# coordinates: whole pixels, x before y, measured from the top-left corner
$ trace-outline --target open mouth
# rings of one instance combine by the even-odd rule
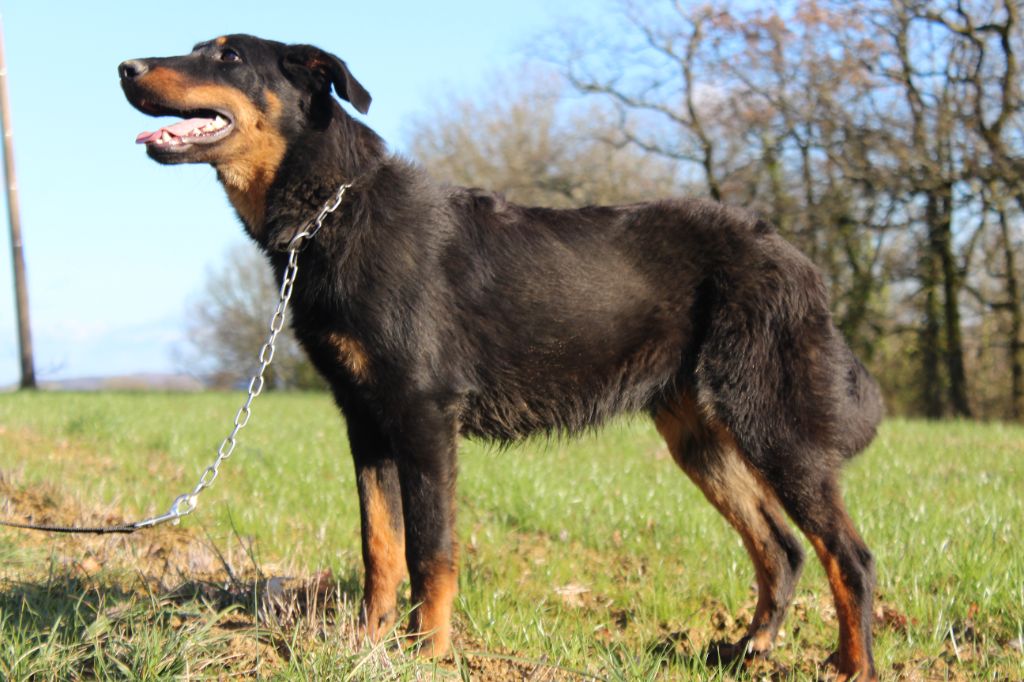
[[[184,114],[184,120],[160,128],[153,132],[141,132],[136,139],[136,143],[171,151],[182,150],[196,144],[211,144],[225,138],[233,129],[233,122],[227,114],[213,110],[201,110]]]

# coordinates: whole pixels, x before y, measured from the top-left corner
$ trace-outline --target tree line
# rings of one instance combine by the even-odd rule
[[[442,181],[501,190],[513,201],[554,206],[625,202],[670,196],[704,196],[759,211],[821,268],[832,290],[835,323],[882,383],[892,414],[1024,419],[1024,314],[1021,285],[1024,274],[1024,128],[1020,75],[1024,38],[1017,4],[1009,0],[822,0],[753,7],[749,4],[619,1],[609,15],[540,37],[535,47],[543,62],[497,77],[485,93],[458,93],[412,126],[410,152]]]

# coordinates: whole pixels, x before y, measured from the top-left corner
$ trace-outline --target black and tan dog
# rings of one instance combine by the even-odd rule
[[[817,269],[764,222],[740,211],[697,200],[563,210],[520,207],[487,192],[434,185],[422,169],[387,153],[381,138],[343,111],[331,92],[366,114],[371,98],[338,58],[319,49],[234,35],[199,44],[186,56],[125,61],[118,70],[129,101],[146,114],[182,116],[187,120],[138,136],[159,163],[211,163],[249,233],[281,274],[285,247],[343,182],[353,183],[340,208],[300,255],[301,271],[294,290],[293,325],[298,338],[328,383],[346,420],[357,473],[365,570],[363,622],[367,636],[377,638],[396,618],[396,591],[407,567],[415,608],[409,626],[427,653],[447,652],[458,561],[454,527],[457,439],[462,434],[509,442],[537,433],[576,433],[626,411],[650,414],[678,464],[741,535],[755,567],[760,597],[746,637],[711,654],[726,659],[767,653],[782,621],[804,561],[800,543],[787,525],[786,515],[806,534],[826,569],[839,617],[839,677],[875,678],[871,644],[873,560],[844,508],[837,479],[839,466],[870,443],[882,410],[877,386],[841,339],[830,318],[826,290]]]

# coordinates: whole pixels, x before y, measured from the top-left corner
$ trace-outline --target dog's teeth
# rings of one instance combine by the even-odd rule
[[[164,131],[160,139],[161,142],[167,142],[172,140],[171,136],[170,135],[167,131]]]
[[[216,130],[216,128],[212,122],[202,128],[203,133],[204,132],[211,132],[215,130]]]
[[[224,127],[227,125],[227,121],[218,115],[212,123],[213,129],[219,129]]]

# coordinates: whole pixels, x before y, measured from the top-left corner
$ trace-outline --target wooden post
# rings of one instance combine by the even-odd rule
[[[13,142],[7,83],[7,72],[4,51],[2,18],[0,18],[0,112],[2,120],[3,140],[4,173],[7,191],[7,197],[18,324],[21,365],[21,388],[27,389],[37,388],[33,359],[25,265],[21,235],[20,218],[14,161]]]

